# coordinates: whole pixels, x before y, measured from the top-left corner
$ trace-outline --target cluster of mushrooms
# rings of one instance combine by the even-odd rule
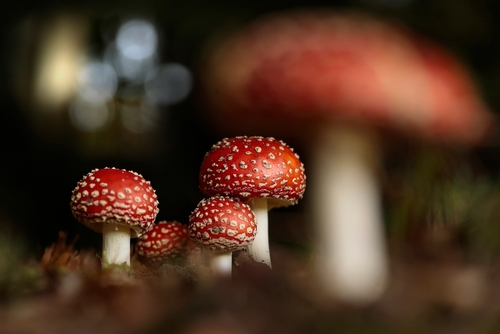
[[[157,197],[149,182],[138,173],[114,168],[95,169],[79,181],[72,194],[71,209],[75,219],[103,235],[103,266],[120,265],[130,265],[130,238],[139,237],[136,247],[139,261],[148,266],[158,266],[170,258],[184,254],[197,246],[210,254],[210,269],[219,274],[230,274],[232,266],[232,252],[246,248],[253,260],[271,266],[267,228],[268,222],[267,213],[270,208],[296,204],[304,195],[306,178],[303,165],[296,153],[282,141],[273,138],[239,136],[232,138],[226,138],[214,145],[205,156],[200,169],[200,189],[209,197],[201,200],[189,217],[189,225],[164,221],[154,224],[159,209]]]
[[[496,119],[481,98],[465,66],[447,51],[399,24],[392,24],[360,13],[329,10],[321,8],[270,14],[223,38],[207,53],[202,84],[205,104],[214,128],[241,133],[256,133],[294,138],[303,142],[310,161],[310,210],[316,236],[314,271],[326,292],[349,302],[368,303],[380,297],[388,283],[389,265],[384,230],[379,174],[382,163],[384,135],[405,137],[466,147],[482,141]],[[194,243],[215,253],[212,268],[224,272],[231,269],[231,251],[246,248],[255,261],[271,266],[268,239],[267,213],[270,208],[295,204],[302,197],[305,187],[304,169],[296,154],[281,141],[260,137],[235,137],[218,142],[206,155],[200,170],[200,188],[209,197],[201,201],[191,216],[189,228],[183,231]],[[78,220],[104,234],[103,259],[111,263],[127,263],[129,255],[117,255],[128,247],[122,239],[143,234],[156,212],[154,191],[125,185],[113,194],[98,180],[100,171],[95,171],[84,178],[73,194],[72,212]],[[135,220],[126,216],[129,211],[141,219],[132,227],[123,227],[120,219]],[[138,245],[149,245],[148,241],[139,240]],[[112,205],[110,198],[122,200]],[[143,180],[140,176],[133,174],[132,179]]]

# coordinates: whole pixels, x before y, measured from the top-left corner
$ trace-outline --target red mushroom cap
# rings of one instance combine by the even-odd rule
[[[307,119],[316,122],[334,121],[361,122],[399,130],[416,136],[472,143],[482,138],[491,125],[492,116],[478,94],[475,86],[463,65],[445,50],[406,29],[358,13],[323,10],[298,10],[265,16],[221,42],[208,59],[204,77],[207,96],[216,122],[228,128],[239,128],[281,131],[303,127]]]
[[[255,136],[249,137],[242,136],[231,138],[226,138],[214,145],[210,151],[206,154],[201,166],[199,178],[201,191],[210,196],[221,195],[236,197],[245,200],[253,198],[268,198],[270,207],[286,206],[296,204],[302,197],[305,190],[306,178],[303,165],[296,153],[282,141],[274,139]]]
[[[73,191],[70,204],[72,213],[77,220],[97,232],[102,233],[102,224],[111,223],[125,225],[131,227],[131,237],[137,237],[151,227],[159,211],[157,197],[149,181],[146,181],[139,173],[113,168],[105,168],[101,169],[95,169],[81,179]]]
[[[185,252],[189,238],[188,237],[187,226],[178,222],[162,221],[150,227],[152,228],[140,236],[136,244],[136,250],[139,256],[138,258],[141,263],[149,266],[161,263],[168,259],[180,256]]]
[[[189,222],[188,231],[190,239],[203,248],[218,252],[232,252],[243,248],[253,241],[257,232],[256,218],[250,207],[246,204],[238,200],[228,197],[216,196],[200,201],[196,208],[189,217]]]

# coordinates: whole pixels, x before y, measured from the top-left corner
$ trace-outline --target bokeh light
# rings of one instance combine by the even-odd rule
[[[134,19],[126,22],[119,29],[116,38],[117,47],[121,55],[122,55],[126,58],[137,60],[142,60],[153,57],[157,49],[158,37],[155,27],[149,22],[145,20]]]
[[[126,22],[119,27],[117,32],[115,41],[109,43],[106,49],[105,58],[108,63],[112,64],[120,78],[128,81],[143,82],[147,73],[149,72],[156,66],[157,58],[158,34],[153,24],[147,20],[137,19],[126,21]]]
[[[103,128],[112,118],[112,113],[107,103],[97,103],[94,101],[90,101],[87,99],[77,98],[72,101],[69,110],[70,119],[73,125],[80,130],[86,132],[94,132]]]
[[[41,32],[40,43],[41,47],[37,59],[36,70],[34,84],[34,101],[37,108],[42,111],[47,112],[51,112],[58,111],[68,103],[74,94],[77,82],[77,74],[80,68],[81,64],[80,60],[86,46],[86,36],[88,28],[88,22],[85,18],[78,15],[64,14],[57,14],[46,25]]]
[[[113,68],[108,64],[97,61],[90,61],[83,66],[78,77],[78,95],[89,103],[96,104],[102,104],[111,99],[116,92],[118,83],[116,74]]]
[[[193,81],[192,75],[189,69],[182,64],[174,63],[169,63],[162,66],[157,70],[150,74],[145,86],[146,96],[155,103],[167,105],[178,103],[187,97],[192,89]]]

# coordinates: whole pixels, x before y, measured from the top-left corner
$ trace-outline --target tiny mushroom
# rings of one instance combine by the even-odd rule
[[[335,297],[354,303],[369,303],[380,297],[388,284],[389,270],[378,178],[382,148],[381,135],[385,133],[401,134],[407,137],[467,146],[482,140],[490,127],[494,117],[482,100],[464,65],[444,49],[398,24],[391,24],[361,13],[311,8],[266,15],[224,39],[207,55],[203,79],[207,110],[211,113],[214,128],[221,127],[226,131],[255,131],[298,138],[309,143],[311,168],[311,208],[317,235],[315,271],[321,285]]]
[[[263,263],[271,267],[268,234],[268,210],[272,208],[294,205],[302,198],[306,184],[306,178],[303,165],[296,153],[282,141],[270,137],[266,138],[257,136],[240,136],[231,138],[226,138],[216,144],[212,148],[205,156],[200,169],[200,189],[209,196],[219,195],[232,196],[248,202],[255,213],[259,230],[254,242],[248,248],[249,253],[256,262]]]
[[[156,267],[160,266],[169,260],[183,255],[187,249],[188,237],[187,226],[181,223],[175,221],[171,222],[167,221],[161,221],[158,223],[153,225],[152,228],[140,236],[136,244],[136,249],[138,256],[138,260],[143,264],[149,267]]]
[[[188,232],[190,239],[204,250],[211,251],[215,253],[213,258],[210,264],[212,271],[224,275],[230,275],[232,270],[232,252],[243,249],[252,243],[257,233],[257,229],[256,218],[251,208],[246,204],[237,199],[221,196],[215,196],[210,198],[201,200],[189,218]]]
[[[71,204],[72,214],[77,220],[95,231],[103,234],[103,253],[102,258],[104,268],[110,265],[130,265],[130,238],[138,237],[150,228],[159,212],[157,196],[149,181],[146,181],[139,173],[113,168],[105,168],[93,170],[81,179],[72,193]]]

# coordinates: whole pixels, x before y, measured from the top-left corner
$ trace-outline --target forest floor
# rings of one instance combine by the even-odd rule
[[[66,244],[65,235],[61,234],[60,240],[46,250],[39,262],[31,262],[23,266],[24,273],[12,281],[8,287],[0,287],[0,333],[121,333],[202,333],[207,334],[246,333],[376,333],[441,333],[466,334],[500,333],[500,264],[481,265],[467,262],[458,246],[448,240],[434,241],[412,246],[391,245],[391,277],[389,286],[383,297],[368,306],[347,305],[328,296],[316,283],[310,269],[311,258],[295,256],[285,248],[275,247],[273,251],[273,269],[251,262],[245,252],[235,253],[233,279],[216,279],[201,265],[188,260],[184,265],[166,264],[156,270],[143,267],[133,257],[130,270],[101,270],[95,251],[75,251],[72,244]]]

